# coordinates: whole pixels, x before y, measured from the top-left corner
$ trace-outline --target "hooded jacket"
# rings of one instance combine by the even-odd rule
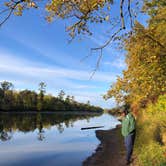
[[[136,126],[135,121],[135,120],[134,116],[130,113],[128,113],[122,120],[122,127],[121,132],[124,137],[128,136],[128,135],[134,131]]]

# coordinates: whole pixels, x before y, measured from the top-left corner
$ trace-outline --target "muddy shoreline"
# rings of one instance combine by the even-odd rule
[[[122,127],[118,126],[114,129],[108,130],[96,130],[96,137],[99,139],[100,143],[97,148],[95,152],[83,162],[82,166],[124,166],[126,165],[125,158],[125,151],[123,142],[123,138],[121,135],[121,131],[120,133],[121,128]]]

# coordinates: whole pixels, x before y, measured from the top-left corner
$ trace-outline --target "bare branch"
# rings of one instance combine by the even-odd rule
[[[99,64],[103,55],[102,53],[104,48],[110,44],[117,35],[118,34],[123,30],[125,29],[125,24],[123,10],[124,0],[121,0],[120,5],[120,20],[121,26],[109,39],[105,44],[99,47],[95,48],[91,48],[92,51],[100,50],[101,52],[98,58],[96,66],[90,78],[91,79],[94,75],[98,69],[99,68]]]
[[[13,12],[14,10],[14,8],[10,9],[10,11],[6,18],[0,23],[0,27],[7,21]]]
[[[81,59],[80,62],[83,62],[84,61],[91,56],[92,56],[92,50],[90,48],[90,53],[86,56]]]
[[[120,21],[121,19],[120,23],[121,21],[121,26],[109,39],[105,44],[101,46],[96,48],[92,48],[91,50],[93,51],[94,50],[99,50],[105,48],[108,44],[109,46],[110,42],[114,39],[114,36],[115,38],[117,34],[124,29],[125,29],[125,25],[124,18],[123,10],[124,0],[121,0],[120,7]]]
[[[121,20],[120,19],[118,20],[113,24],[112,25],[111,29],[109,29],[109,33],[110,32],[115,28],[120,25],[118,24],[121,24]],[[124,18],[128,13],[128,12],[127,10],[124,14]]]
[[[96,66],[90,78],[91,80],[92,78],[96,72],[98,70],[101,59],[103,55],[103,50],[106,46],[110,44],[110,43],[116,36],[119,32],[123,30],[123,28],[120,28],[119,30],[115,32],[105,44],[100,47],[95,48],[91,48],[91,53],[93,51],[100,50],[101,52],[98,58]]]
[[[108,45],[109,45],[111,41],[115,38],[118,33],[123,30],[123,28],[119,28],[109,39],[105,44],[99,47],[93,48],[91,48],[92,51],[97,50],[103,49]]]
[[[132,29],[133,27],[133,21],[131,11],[131,0],[128,0],[128,11],[130,19],[130,25]]]
[[[125,24],[123,10],[124,0],[121,0],[120,5],[120,14],[121,24],[121,28],[124,29],[125,29]]]
[[[98,57],[98,58],[95,69],[93,71],[90,77],[90,79],[92,79],[94,75],[99,68],[100,62],[102,58],[103,54],[103,49],[99,50],[101,51]]]

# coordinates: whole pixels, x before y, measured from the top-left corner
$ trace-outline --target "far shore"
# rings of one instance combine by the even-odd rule
[[[71,114],[80,115],[95,114],[93,115],[97,114],[96,115],[104,113],[101,111],[0,111],[0,113],[8,113],[9,115],[9,113],[13,114],[17,113],[22,114],[35,114],[39,113],[44,114]]]

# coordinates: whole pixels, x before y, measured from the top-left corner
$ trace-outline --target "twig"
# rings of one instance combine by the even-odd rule
[[[101,53],[99,54],[98,58],[95,69],[93,71],[90,77],[91,80],[98,69],[100,64],[100,63],[103,53],[102,54],[103,49],[101,49]]]
[[[104,48],[108,45],[110,44],[110,43],[119,32],[123,30],[123,28],[119,28],[110,38],[105,44],[99,47],[93,48],[91,48],[92,51],[97,50],[103,49]]]
[[[96,66],[93,72],[92,73],[91,77],[89,78],[92,79],[92,78],[98,69],[99,68],[99,64],[103,55],[102,53],[104,48],[110,44],[112,40],[116,37],[116,35],[126,28],[125,26],[124,15],[123,10],[124,0],[121,0],[120,3],[120,18],[121,26],[109,39],[105,44],[99,47],[93,48],[90,49],[93,51],[100,50],[101,52],[101,53],[98,58]]]
[[[90,53],[86,56],[81,59],[80,62],[83,62],[84,61],[91,56],[92,56],[92,50],[90,48]]]
[[[128,11],[130,18],[130,25],[132,29],[133,27],[133,23],[131,11],[131,0],[128,0]]]
[[[124,0],[121,0],[120,5],[120,14],[121,24],[121,28],[124,29],[125,29],[125,24],[123,10]]]
[[[14,10],[14,8],[12,8],[6,18],[0,23],[0,27],[7,21],[13,12]]]
[[[0,24],[0,28],[9,18],[13,12],[16,8],[18,4],[22,3],[24,0],[17,1],[17,2],[13,1],[15,4],[9,8],[8,10],[10,10],[9,14],[7,16]],[[2,14],[3,11],[0,14]],[[6,10],[7,10],[7,9]]]

